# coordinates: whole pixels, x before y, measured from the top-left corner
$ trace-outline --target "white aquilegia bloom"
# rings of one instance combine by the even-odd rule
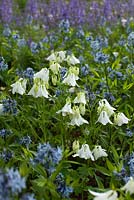
[[[4,113],[3,112],[3,104],[0,104],[0,114]]]
[[[86,104],[86,101],[85,92],[79,92],[77,95],[77,96],[74,100],[73,102],[75,103],[79,103]]]
[[[128,192],[131,194],[129,195],[134,194],[134,181],[133,177],[130,177],[129,181],[125,184],[125,186],[120,189],[127,191],[125,192],[127,193]]]
[[[45,68],[42,68],[40,71],[34,74],[34,80],[38,78],[39,79],[40,79],[45,82],[46,85],[48,85],[49,77],[49,69]]]
[[[72,54],[73,55],[68,55],[66,59],[67,63],[70,65],[75,65],[80,63],[79,59],[78,59]]]
[[[116,110],[116,109],[112,107],[106,99],[103,99],[99,101],[98,113],[100,114],[102,111],[106,111],[108,116],[109,117],[114,114],[114,110]]]
[[[100,193],[89,190],[88,190],[94,197],[95,195],[94,200],[118,200],[118,195],[116,191],[112,190],[110,190],[106,192]]]
[[[114,124],[120,126],[123,124],[129,124],[127,123],[131,120],[129,119],[122,113],[116,113],[118,114],[114,114]]]
[[[66,51],[59,51],[58,53],[57,51],[59,62],[65,61],[64,60],[66,59]]]
[[[56,63],[55,64],[54,62],[50,64],[50,70],[55,74],[59,74],[59,69],[61,68],[60,64]]]
[[[108,123],[113,124],[110,120],[108,115],[106,111],[102,111],[99,116],[98,120],[96,121],[102,123],[104,125],[106,125]]]
[[[82,149],[77,150],[76,154],[73,155],[73,157],[77,157],[77,156],[81,158],[83,158],[87,160],[88,159],[92,159],[90,160],[94,161],[94,158],[88,144],[83,144],[81,148]]]
[[[35,98],[39,97],[43,97],[48,98],[49,96],[48,97],[49,94],[46,88],[45,82],[43,81],[41,81],[37,79],[34,84],[30,91],[29,91],[28,95],[31,95],[35,97]]]
[[[46,60],[51,61],[49,62],[53,61],[56,61],[57,59],[57,57],[55,53],[54,52],[49,56],[48,56]]]
[[[49,57],[48,56],[46,60],[50,61],[51,62],[55,62],[60,63],[65,60],[66,60],[66,51],[61,51],[57,52],[53,52]]]
[[[88,124],[88,121],[83,118],[80,114],[79,107],[78,106],[74,106],[73,109],[73,113],[74,114],[70,115],[71,123],[70,121],[69,125],[76,126],[74,125],[79,126],[85,123]]]
[[[66,99],[66,104],[64,105],[62,109],[56,112],[57,114],[62,113],[62,116],[67,116],[65,115],[73,114],[73,111],[71,107],[71,99],[69,98]]]
[[[12,93],[14,94],[17,93],[21,95],[23,95],[25,93],[27,80],[22,78],[20,78],[20,79],[11,85],[12,89]]]
[[[103,148],[99,145],[96,145],[94,149],[92,151],[93,154],[95,159],[96,160],[101,157],[106,157],[109,155],[107,154],[105,149],[101,149]]]
[[[78,83],[77,85],[76,80],[77,80],[80,78],[78,77],[79,73],[79,68],[75,67],[70,67],[68,72],[65,74],[64,78],[63,83],[71,86],[78,86]]]

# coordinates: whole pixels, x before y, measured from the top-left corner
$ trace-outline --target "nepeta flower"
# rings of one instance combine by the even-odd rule
[[[121,189],[126,191],[126,194],[128,192],[131,194],[129,195],[134,194],[134,178],[132,177],[130,177],[129,181],[125,184],[126,185],[121,188]]]
[[[59,193],[60,193],[63,198],[69,198],[70,193],[74,192],[73,191],[72,187],[67,186],[65,180],[65,179],[62,173],[59,173],[56,177],[55,182],[56,188]]]
[[[81,158],[83,158],[87,160],[88,159],[92,159],[90,160],[94,161],[94,158],[88,144],[83,144],[80,150],[79,148],[76,152],[77,153],[73,155],[73,157],[77,157],[77,156]]]
[[[12,135],[12,131],[10,130],[5,129],[1,129],[0,132],[0,137],[4,138],[10,135],[11,133]]]
[[[37,200],[34,198],[34,194],[27,193],[22,196],[21,200]]]
[[[13,84],[11,85],[12,89],[12,93],[14,94],[17,93],[21,95],[23,95],[25,93],[27,80],[22,78],[21,78]]]
[[[8,65],[5,63],[5,59],[2,57],[0,57],[0,71],[4,71],[8,69]]]
[[[20,144],[24,145],[28,148],[30,144],[32,141],[30,136],[25,136],[21,138],[19,142]]]
[[[70,121],[69,125],[76,126],[74,125],[79,126],[85,123],[88,124],[88,121],[83,118],[80,114],[80,111],[78,106],[74,106],[73,108],[73,112],[70,116],[71,122]]]
[[[49,143],[45,143],[43,144],[39,144],[35,158],[32,160],[33,164],[42,164],[44,166],[46,170],[49,174],[49,175],[53,173],[54,170],[55,172],[55,168],[58,164],[62,158],[62,151],[60,147],[54,148],[56,147],[52,147]]]
[[[3,113],[7,114],[7,113],[15,115],[17,114],[17,102],[15,100],[9,99],[3,99],[2,102],[2,107]]]
[[[113,124],[110,120],[108,115],[106,111],[102,111],[99,116],[98,120],[96,121],[102,123],[104,125],[106,125],[108,123]]]
[[[26,183],[25,178],[22,178],[18,170],[14,170],[13,168],[9,169],[8,170],[6,176],[8,180],[7,186],[9,187],[7,188],[10,188],[12,193],[15,194],[17,194],[21,192],[23,188],[24,189],[26,187]]]
[[[129,119],[122,113],[117,113],[119,114],[114,114],[114,124],[120,126],[122,126],[122,124],[129,124],[127,123],[131,120]]]
[[[101,157],[106,157],[109,155],[107,154],[105,149],[101,149],[103,148],[99,145],[95,146],[95,147],[92,151],[93,154],[95,159],[96,160]]]
[[[95,196],[94,200],[115,200],[119,199],[117,198],[118,196],[117,192],[113,190],[110,190],[106,192],[100,193],[89,190],[90,193]]]

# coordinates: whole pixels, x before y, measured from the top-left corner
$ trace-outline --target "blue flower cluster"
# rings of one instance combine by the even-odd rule
[[[18,170],[14,170],[13,168],[9,169],[8,168],[7,172],[5,172],[2,170],[0,170],[0,199],[3,200],[10,200],[8,199],[13,200],[14,198],[14,196],[18,195],[22,190],[23,189],[26,187],[25,182],[25,178],[23,178],[21,177],[19,172]]]
[[[13,156],[13,153],[10,151],[6,149],[5,149],[0,153],[0,157],[3,161],[4,159],[4,162],[8,162]]]
[[[55,183],[56,185],[57,190],[61,195],[63,198],[69,198],[70,194],[73,192],[73,188],[66,185],[65,179],[62,173],[59,173],[56,177]]]
[[[19,77],[29,79],[30,82],[32,83],[34,75],[34,70],[32,68],[28,67],[29,68],[25,68],[27,69],[23,71],[22,70],[16,69],[16,73]]]
[[[62,158],[62,151],[60,147],[54,148],[56,147],[52,147],[49,143],[45,143],[43,144],[39,144],[39,147],[38,145],[36,156],[32,161],[33,164],[42,164],[45,168],[49,175],[51,175],[55,170],[56,164],[57,166],[59,162]]]
[[[8,69],[8,65],[5,63],[5,59],[2,57],[0,57],[0,71],[4,71]]]
[[[131,32],[128,36],[127,40],[128,38],[128,45],[130,46],[134,46],[134,32]]]
[[[1,129],[0,132],[0,137],[5,138],[11,134],[12,134],[12,131],[10,130],[5,129]]]
[[[109,55],[104,54],[104,53],[100,51],[98,52],[94,55],[94,61],[101,64],[108,63]]]
[[[21,199],[22,200],[37,200],[34,198],[34,194],[32,194],[26,193],[28,194],[24,194]]]
[[[3,113],[7,114],[11,114],[16,115],[17,113],[17,102],[16,101],[9,98],[10,99],[4,99],[2,100],[3,108]]]
[[[65,32],[65,33],[69,32],[70,27],[70,23],[68,19],[66,20],[65,19],[61,20],[61,22],[59,24],[60,31]]]
[[[25,136],[21,138],[19,142],[21,144],[27,147],[28,148],[32,141],[30,136]]]
[[[108,39],[106,38],[103,39],[102,37],[97,37],[95,40],[91,40],[90,47],[91,47],[93,51],[99,51],[103,49],[101,48],[104,48],[108,46]]]

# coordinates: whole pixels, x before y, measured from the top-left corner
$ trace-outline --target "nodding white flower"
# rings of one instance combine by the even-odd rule
[[[78,106],[74,106],[73,109],[73,113],[74,114],[70,115],[71,122],[68,124],[74,126],[75,125],[79,126],[85,123],[88,124],[88,121],[83,118],[80,114],[80,112]]]
[[[103,148],[99,145],[95,146],[95,147],[92,151],[93,154],[95,159],[96,160],[101,157],[106,157],[109,155],[107,154],[105,149],[101,149]]]
[[[66,51],[60,51],[58,52],[53,52],[47,59],[48,61],[53,62],[53,61],[56,62],[60,63],[65,60],[66,55]]]
[[[55,55],[57,54],[53,53],[49,56],[48,56],[46,60],[51,61],[56,61],[57,56]]]
[[[31,89],[28,94],[29,95],[31,95],[35,97],[35,98],[39,97],[43,97],[48,98],[49,93],[48,92],[45,85],[45,82],[37,81],[39,82],[36,81]]]
[[[103,99],[99,101],[98,113],[100,114],[102,111],[106,111],[109,118],[113,113],[114,115],[114,110],[116,110],[116,109],[112,107],[106,99]]]
[[[78,59],[72,54],[73,55],[68,55],[66,59],[66,60],[69,65],[73,65],[78,64],[80,63],[79,59]]]
[[[81,158],[88,159],[92,159],[90,160],[94,161],[94,158],[88,144],[83,144],[81,148],[82,149],[80,149],[76,152],[77,153],[73,155],[73,157],[77,157],[77,156]]]
[[[44,81],[46,85],[48,85],[49,77],[49,69],[45,68],[42,68],[40,71],[34,74],[34,80],[38,78],[39,79],[43,80]]]
[[[119,114],[114,114],[114,124],[120,126],[123,124],[126,124],[131,120],[129,119],[122,113],[117,113]]]
[[[57,52],[58,54],[58,56],[60,60],[60,62],[64,61],[66,56],[66,51],[61,51]]]
[[[59,69],[61,68],[60,64],[56,63],[54,63],[54,62],[50,64],[50,68],[53,73],[55,74],[59,74]]]
[[[12,93],[14,94],[17,93],[21,95],[23,95],[25,93],[27,80],[22,78],[21,78],[13,84],[11,85],[12,89]]]
[[[126,193],[129,192],[130,194],[130,195],[134,193],[134,181],[133,177],[130,177],[129,181],[125,184],[125,186],[120,189],[127,191],[126,192]]]
[[[116,191],[112,190],[110,190],[106,192],[100,193],[89,190],[88,191],[94,196],[95,196],[94,200],[117,200],[118,199],[118,195]]]
[[[103,123],[101,124],[106,125],[108,123],[113,124],[110,120],[108,115],[106,111],[102,111],[100,114],[100,115],[97,121],[98,122]]]
[[[69,114],[73,114],[73,111],[71,107],[71,100],[72,99],[68,98],[66,99],[66,103],[62,109],[56,112],[57,114],[62,113],[62,116],[65,116]]]
[[[83,92],[79,92],[77,95],[77,96],[74,100],[73,102],[75,103],[79,103],[86,104],[86,100],[85,93]]]
[[[3,112],[3,104],[0,104],[0,114],[4,113]]]
[[[79,146],[79,141],[75,140],[73,143],[72,147],[73,151],[77,152],[79,150],[80,144]]]
[[[76,84],[76,80],[80,79],[79,78],[78,76],[79,72],[79,68],[75,67],[70,67],[68,72],[65,74],[63,82],[64,83],[71,86],[76,86],[77,85],[78,86],[77,82]]]

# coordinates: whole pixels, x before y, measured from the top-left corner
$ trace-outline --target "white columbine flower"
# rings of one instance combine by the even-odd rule
[[[34,80],[38,78],[39,79],[43,80],[44,81],[46,85],[48,85],[49,77],[49,69],[45,68],[42,68],[40,71],[34,74]]]
[[[129,181],[125,184],[125,186],[120,189],[127,191],[125,192],[127,193],[128,192],[131,194],[129,195],[134,194],[134,181],[133,177],[130,177]]]
[[[46,60],[51,61],[49,62],[53,61],[56,61],[57,59],[57,57],[55,53],[52,53],[49,57],[48,56]]]
[[[108,115],[106,111],[102,111],[100,114],[100,115],[97,121],[98,122],[103,123],[101,124],[106,125],[108,123],[113,124],[110,120]]]
[[[116,109],[112,107],[106,99],[103,99],[99,101],[98,113],[100,114],[102,111],[106,111],[109,118],[113,113],[114,115],[114,110],[116,110]]]
[[[78,76],[79,74],[79,68],[75,67],[70,67],[68,72],[65,74],[63,82],[64,83],[71,86],[76,86],[77,85],[78,86],[76,82],[76,80],[80,79],[79,78]]]
[[[38,80],[36,80],[36,81],[31,89],[28,94],[29,95],[31,95],[37,98],[38,97],[43,97],[48,98],[49,93],[48,92],[45,85],[45,82]]]
[[[95,146],[95,147],[92,151],[93,154],[95,159],[96,160],[101,157],[106,157],[109,155],[107,154],[105,149],[101,149],[103,148],[99,145]]]
[[[83,92],[79,92],[77,95],[77,96],[74,100],[73,102],[75,103],[79,103],[86,104],[86,100],[85,93]]]
[[[118,196],[117,192],[113,190],[110,190],[106,192],[100,193],[89,190],[90,193],[94,196],[95,196],[94,200],[115,200],[119,199],[117,198]]]
[[[114,124],[120,126],[123,124],[126,124],[131,120],[129,119],[122,113],[117,113],[119,114],[114,114]]]
[[[4,113],[3,112],[3,104],[0,104],[0,114]]]
[[[66,56],[66,51],[61,51],[57,52],[58,54],[58,55],[60,62],[64,61]]]
[[[79,126],[85,123],[88,124],[88,121],[83,118],[80,114],[80,112],[78,106],[74,106],[73,109],[73,113],[71,116],[70,114],[71,122],[68,124],[74,126],[75,125]]]
[[[83,144],[81,148],[82,149],[77,150],[76,154],[73,155],[73,157],[77,157],[77,156],[81,158],[83,158],[87,160],[88,159],[92,159],[90,160],[94,161],[94,158],[88,144]]]
[[[27,80],[22,78],[21,78],[13,84],[11,85],[12,89],[12,93],[14,94],[17,93],[21,95],[23,95],[25,93]]]
[[[69,98],[66,99],[66,104],[64,105],[62,109],[56,112],[57,114],[62,113],[62,116],[65,116],[69,114],[73,114],[73,111],[71,107],[71,99]]]
[[[69,65],[73,65],[78,64],[80,63],[79,59],[78,59],[72,54],[73,55],[68,55],[66,59],[66,60]]]
[[[61,68],[60,64],[56,63],[54,63],[54,62],[50,64],[50,68],[53,73],[55,74],[59,74],[59,69]]]

